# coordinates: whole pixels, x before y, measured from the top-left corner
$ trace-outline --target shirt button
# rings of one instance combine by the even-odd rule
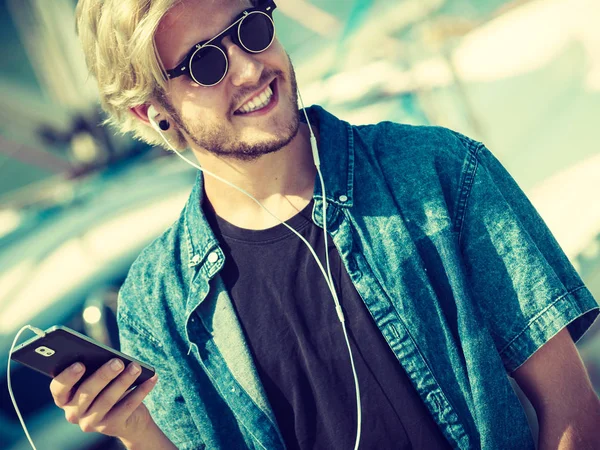
[[[218,252],[212,252],[208,255],[208,259],[209,263],[214,263],[218,261],[219,257],[220,256],[216,253]]]
[[[345,195],[340,195],[338,198],[339,201],[343,203],[347,201],[348,201],[348,197]]]
[[[197,254],[193,256],[192,261],[193,264],[197,264],[199,262],[200,258],[201,257]]]

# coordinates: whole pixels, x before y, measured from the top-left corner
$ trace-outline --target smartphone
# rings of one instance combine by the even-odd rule
[[[84,335],[64,326],[53,326],[45,331],[46,335],[43,337],[37,336],[17,346],[12,354],[11,359],[53,378],[75,362],[81,362],[86,369],[82,378],[78,383],[79,384],[112,358],[118,358],[124,363],[125,367],[132,362],[136,362],[142,369],[141,373],[131,386],[130,389],[142,383],[152,377],[155,372],[154,368],[134,358],[95,341]]]

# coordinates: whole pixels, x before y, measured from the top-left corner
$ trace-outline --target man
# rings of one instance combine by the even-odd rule
[[[306,245],[251,199],[217,179],[200,175],[180,219],[137,258],[121,291],[118,316],[122,350],[154,366],[158,375],[121,399],[137,372],[109,363],[75,389],[85,367],[69,368],[54,379],[50,389],[68,419],[85,430],[119,437],[129,449],[209,449],[353,448],[360,429],[360,449],[443,448],[529,449],[534,446],[526,418],[507,376],[514,377],[534,406],[540,424],[539,447],[546,449],[600,448],[600,406],[574,345],[598,315],[598,306],[518,186],[483,145],[446,129],[385,124],[353,127],[315,106],[308,113],[316,133],[327,201],[327,242],[323,233],[323,192],[313,163],[308,126],[297,111],[295,78],[291,62],[269,27],[274,3],[251,4],[240,0],[159,0],[81,0],[78,6],[78,28],[91,72],[97,77],[104,107],[120,127],[152,143],[190,149],[203,168],[244,189],[309,242],[324,265],[327,243],[334,288],[340,301],[354,362],[350,362],[343,331],[326,281]],[[358,379],[362,425],[358,427],[353,371]]]

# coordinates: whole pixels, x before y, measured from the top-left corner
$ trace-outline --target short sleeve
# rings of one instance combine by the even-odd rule
[[[462,193],[463,208],[459,228],[459,237],[469,288],[487,324],[507,372],[512,373],[546,342],[566,326],[575,342],[586,332],[598,314],[598,305],[544,222],[518,185],[492,153],[482,144],[471,141],[464,171]]]
[[[158,340],[153,337],[149,332],[132,318],[119,311],[118,322],[121,351],[138,359],[154,367],[159,377],[157,384],[143,401],[157,425],[179,450],[188,450],[205,448],[201,442],[197,429],[187,408],[183,402],[183,398],[177,389],[174,375],[168,364],[167,359]]]

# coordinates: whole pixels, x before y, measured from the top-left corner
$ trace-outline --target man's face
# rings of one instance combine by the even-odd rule
[[[226,37],[223,42],[229,62],[228,74],[219,84],[209,87],[200,86],[186,75],[170,80],[163,103],[175,124],[184,134],[192,146],[211,153],[243,160],[252,160],[264,154],[276,151],[290,142],[297,133],[298,127],[296,82],[291,61],[276,38],[266,51],[256,54],[247,53]],[[184,0],[170,11],[162,20],[154,38],[160,57],[165,67],[170,70],[180,63],[191,47],[198,42],[212,38],[226,28],[241,11],[251,7],[250,1],[232,0]],[[274,93],[268,105],[257,111],[243,114],[240,108],[247,110],[247,102],[263,91],[270,86]]]

